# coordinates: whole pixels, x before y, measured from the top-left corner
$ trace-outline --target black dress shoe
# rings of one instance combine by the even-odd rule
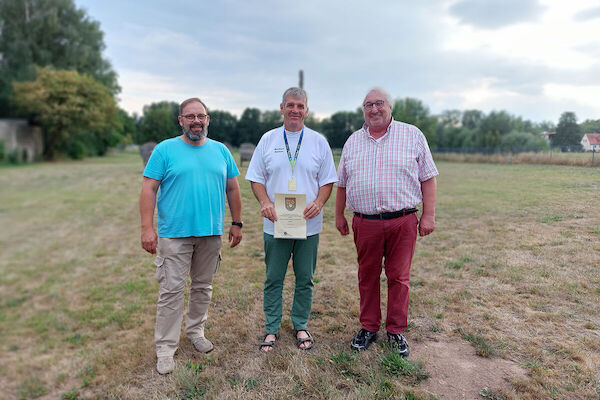
[[[377,339],[377,332],[372,332],[361,328],[351,341],[350,344],[352,349],[357,350],[366,350],[373,341],[374,343]]]
[[[388,343],[392,349],[394,349],[397,353],[403,357],[407,357],[410,353],[408,345],[405,339],[402,334],[392,334],[388,332],[387,335],[388,339]]]

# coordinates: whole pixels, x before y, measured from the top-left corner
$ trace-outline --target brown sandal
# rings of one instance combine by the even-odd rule
[[[272,351],[266,351],[262,348],[265,347],[269,347],[272,349],[274,346],[276,341],[279,337],[278,333],[273,335],[277,338],[274,340],[270,341],[266,341],[267,336],[271,335],[272,334],[265,333],[263,337],[262,341],[259,345],[259,350],[263,353],[268,353]]]
[[[312,348],[315,342],[315,340],[307,329],[301,329],[299,330],[294,330],[294,335],[297,341],[297,347],[302,350],[308,350]],[[298,333],[302,331],[304,331],[308,336],[304,338],[298,338]],[[310,345],[305,347],[301,347],[302,343],[310,342]]]

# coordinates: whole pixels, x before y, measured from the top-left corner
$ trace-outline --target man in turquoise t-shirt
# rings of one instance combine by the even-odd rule
[[[191,278],[190,292],[186,320],[186,335],[198,351],[206,353],[213,349],[213,345],[203,334],[212,292],[212,281],[220,263],[221,236],[224,230],[225,196],[228,202],[233,222],[228,235],[230,247],[234,247],[242,240],[241,197],[237,177],[239,171],[229,150],[221,143],[207,138],[209,119],[206,106],[199,98],[191,98],[180,104],[178,119],[184,133],[177,137],[165,140],[155,147],[144,171],[140,203],[142,247],[151,254],[158,253],[155,262],[157,268],[156,277],[160,284],[155,331],[155,339],[157,358],[157,371],[161,374],[171,373],[175,366],[173,357],[178,347],[184,306],[184,294],[188,273]],[[158,236],[153,227],[154,206],[157,206]]]

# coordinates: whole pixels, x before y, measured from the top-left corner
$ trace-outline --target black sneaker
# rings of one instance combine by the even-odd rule
[[[377,332],[372,332],[364,329],[360,329],[353,339],[351,340],[350,344],[352,349],[357,350],[366,350],[373,341],[374,343],[377,339]]]
[[[403,357],[407,357],[410,353],[409,347],[405,339],[402,334],[392,334],[388,332],[387,334],[389,346],[396,351],[399,355]]]

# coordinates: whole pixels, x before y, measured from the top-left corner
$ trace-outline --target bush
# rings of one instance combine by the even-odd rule
[[[22,114],[42,126],[44,134],[44,154],[46,159],[51,159],[62,150],[70,156],[78,158],[87,152],[102,154],[106,153],[107,144],[111,139],[108,131],[122,129],[118,116],[118,108],[108,88],[93,80],[90,76],[70,70],[56,70],[48,68],[38,68],[36,81],[13,82],[14,99]]]
[[[528,132],[522,132],[514,131],[502,136],[499,148],[504,151],[509,151],[515,153],[547,150],[548,146],[544,139],[538,136]]]
[[[17,148],[15,148],[7,154],[7,159],[9,163],[14,164],[19,164],[21,163],[21,159],[20,154]]]
[[[74,139],[76,140],[69,140],[66,144],[65,148],[65,152],[70,158],[75,159],[82,159],[86,156],[88,152],[87,153],[86,145],[80,140]]]
[[[4,141],[0,140],[0,161],[3,161],[5,157],[5,146]]]
[[[66,139],[61,146],[60,151],[73,159],[81,159],[87,156],[101,156],[105,155],[110,147],[115,147],[121,144],[124,139],[120,133],[113,129],[109,129],[99,133],[88,131],[78,135],[74,135]]]

